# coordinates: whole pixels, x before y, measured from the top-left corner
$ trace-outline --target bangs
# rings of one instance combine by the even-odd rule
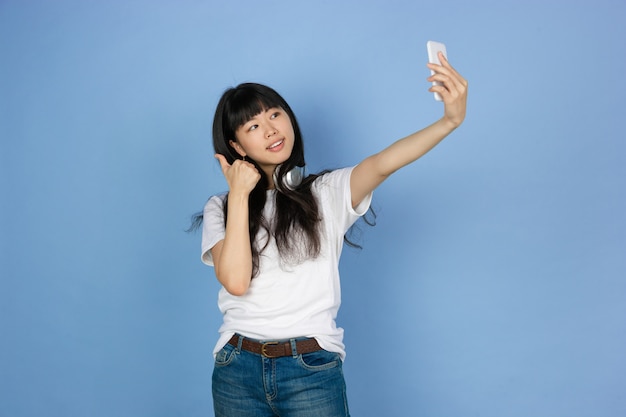
[[[260,113],[274,107],[283,108],[284,104],[280,98],[276,93],[261,91],[255,88],[249,87],[239,88],[233,95],[228,105],[229,109],[223,113],[227,116],[226,124],[233,133],[241,126]]]

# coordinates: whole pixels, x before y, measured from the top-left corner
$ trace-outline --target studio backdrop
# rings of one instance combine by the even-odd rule
[[[352,165],[441,117],[443,106],[429,92],[426,43],[430,39],[447,43],[449,60],[470,83],[467,121],[426,157],[390,177],[375,193],[376,227],[362,224],[355,238],[363,249],[345,248],[341,266],[343,304],[337,322],[344,329],[347,355],[344,367],[352,416],[617,417],[626,415],[626,138],[624,134],[626,5],[623,1],[418,1],[410,0],[330,1],[81,1],[0,1],[0,417],[211,416],[212,353],[221,319],[216,303],[219,287],[213,270],[200,262],[200,234],[184,232],[210,195],[228,190],[211,146],[211,123],[217,101],[225,88],[249,81],[269,84],[285,97],[295,111],[303,132],[309,173]]]

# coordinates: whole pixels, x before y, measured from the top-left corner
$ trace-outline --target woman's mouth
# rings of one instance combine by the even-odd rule
[[[280,140],[272,144],[268,147],[267,148],[269,151],[276,152],[281,150],[284,144],[284,140]]]

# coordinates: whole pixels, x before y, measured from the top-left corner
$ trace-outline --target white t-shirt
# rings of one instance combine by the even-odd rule
[[[312,192],[317,198],[321,219],[321,251],[318,257],[295,265],[284,265],[278,253],[275,241],[271,236],[269,244],[260,255],[258,275],[252,279],[248,291],[242,296],[234,296],[222,288],[218,296],[218,306],[223,315],[223,323],[219,330],[220,336],[214,350],[215,355],[235,333],[258,340],[278,340],[299,337],[314,337],[323,349],[338,353],[344,359],[343,329],[337,327],[335,321],[341,300],[341,294],[338,267],[344,235],[353,223],[368,210],[371,200],[371,193],[353,210],[350,192],[350,175],[353,168],[344,168],[319,176],[312,185]],[[223,205],[226,194],[210,197],[204,209],[202,241],[202,261],[208,265],[213,265],[210,249],[225,236]],[[269,190],[264,213],[265,219],[274,219],[275,190]],[[266,235],[262,230],[256,238],[265,243]]]

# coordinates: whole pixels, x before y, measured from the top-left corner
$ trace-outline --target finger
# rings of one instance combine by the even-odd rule
[[[439,85],[435,85],[435,86],[430,87],[428,91],[432,93],[438,93],[441,97],[444,102],[446,101],[448,96],[449,96],[449,91],[444,87]]]
[[[456,73],[456,71],[452,66],[447,59],[447,57],[441,52],[439,52],[439,59],[442,67],[443,67],[454,73]]]
[[[225,173],[231,166],[223,155],[219,154],[215,154],[215,157],[218,161],[221,167],[223,173]]]
[[[430,92],[435,92],[439,93],[443,97],[457,97],[462,95],[463,88],[458,86],[449,77],[441,75],[435,75],[437,76],[432,76],[427,79],[431,82],[436,82],[436,84],[432,85],[429,89]]]
[[[447,89],[451,91],[455,90],[461,93],[466,90],[467,86],[467,81],[461,77],[458,73],[451,68],[439,67],[434,74],[429,77],[427,81],[434,82],[439,82],[443,84]]]
[[[432,86],[429,90],[430,92],[434,92],[438,93],[442,97],[442,101],[446,103],[451,102],[455,100],[463,98],[465,94],[465,90],[461,90],[456,88],[456,86],[449,84],[438,85]]]
[[[438,57],[440,61],[440,65],[429,63],[429,67],[433,70],[437,72],[445,72],[446,70],[453,74],[460,79],[463,78],[449,62],[446,56],[442,52],[438,52]]]
[[[462,85],[467,86],[467,82],[449,62],[442,52],[439,52],[439,56],[440,60],[441,63],[444,68],[451,72],[452,78],[454,82],[459,84]]]

